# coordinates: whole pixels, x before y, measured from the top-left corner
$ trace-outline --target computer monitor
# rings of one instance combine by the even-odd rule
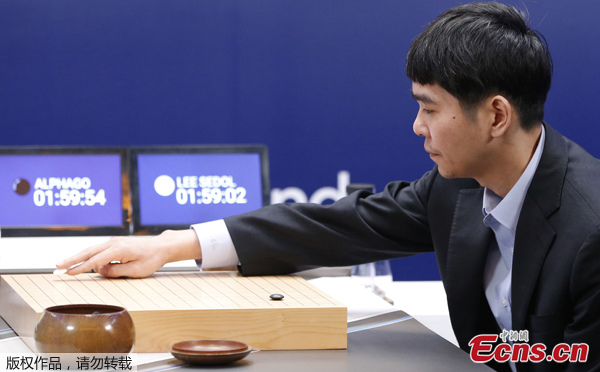
[[[129,168],[126,149],[118,148],[35,147],[0,147],[0,233],[2,237],[121,235],[130,234],[130,191],[128,179]]]
[[[188,228],[192,224],[210,221],[254,210],[269,204],[270,189],[267,147],[262,145],[224,145],[220,146],[179,146],[173,147],[163,146],[139,147],[130,149],[133,217],[133,234],[143,235],[156,234],[168,229],[179,229]]]

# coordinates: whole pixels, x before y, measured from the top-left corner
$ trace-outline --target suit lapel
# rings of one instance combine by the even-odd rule
[[[556,233],[531,197],[526,197],[523,206],[516,232],[512,274],[512,325],[514,330],[523,330],[525,326],[527,310],[541,270],[549,249]]]
[[[457,201],[448,246],[446,289],[448,296],[448,302],[454,330],[462,347],[478,332],[477,328],[482,311],[489,311],[484,298],[483,275],[490,239],[493,235],[490,229],[483,224],[482,206],[483,188],[477,189],[465,189],[460,191]]]
[[[544,262],[556,234],[547,219],[553,213],[560,207],[561,196],[568,163],[568,151],[565,139],[550,126],[545,125],[546,135],[544,150],[537,169],[524,201],[516,231],[512,279],[512,321],[513,329],[518,330],[524,329],[528,308]]]

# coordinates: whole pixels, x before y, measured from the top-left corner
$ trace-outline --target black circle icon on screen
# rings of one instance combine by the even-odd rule
[[[13,186],[13,190],[19,195],[25,195],[30,191],[31,187],[30,183],[27,180],[18,178],[14,181]]]

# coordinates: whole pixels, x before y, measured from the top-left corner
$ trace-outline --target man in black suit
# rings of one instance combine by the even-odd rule
[[[413,43],[409,51],[406,69],[419,110],[413,128],[437,166],[415,182],[391,182],[381,194],[355,193],[329,206],[307,204],[275,205],[247,214],[177,232],[170,231],[142,242],[129,238],[118,238],[88,249],[58,265],[60,269],[85,260],[82,265],[68,271],[74,275],[93,268],[107,276],[147,276],[167,262],[188,258],[202,259],[204,265],[215,266],[238,263],[243,275],[285,274],[317,266],[352,265],[434,250],[447,295],[452,325],[462,349],[471,351],[470,341],[478,335],[517,331],[523,336],[512,342],[543,345],[549,353],[556,344],[587,344],[587,363],[573,362],[562,363],[532,362],[539,355],[502,363],[489,362],[497,370],[600,370],[600,193],[595,186],[600,177],[600,162],[543,122],[545,100],[550,87],[552,66],[547,47],[515,8],[495,3],[474,3],[453,8],[439,16]]]

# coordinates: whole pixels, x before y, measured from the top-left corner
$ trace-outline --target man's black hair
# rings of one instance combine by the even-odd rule
[[[430,24],[413,42],[408,52],[406,68],[407,75],[412,81],[423,85],[438,84],[459,100],[462,108],[468,112],[477,107],[485,99],[494,94],[504,95],[516,108],[522,127],[527,130],[543,120],[545,102],[551,83],[552,63],[546,42],[540,34],[530,29],[525,15],[516,8],[494,2],[465,4],[446,11]]]

